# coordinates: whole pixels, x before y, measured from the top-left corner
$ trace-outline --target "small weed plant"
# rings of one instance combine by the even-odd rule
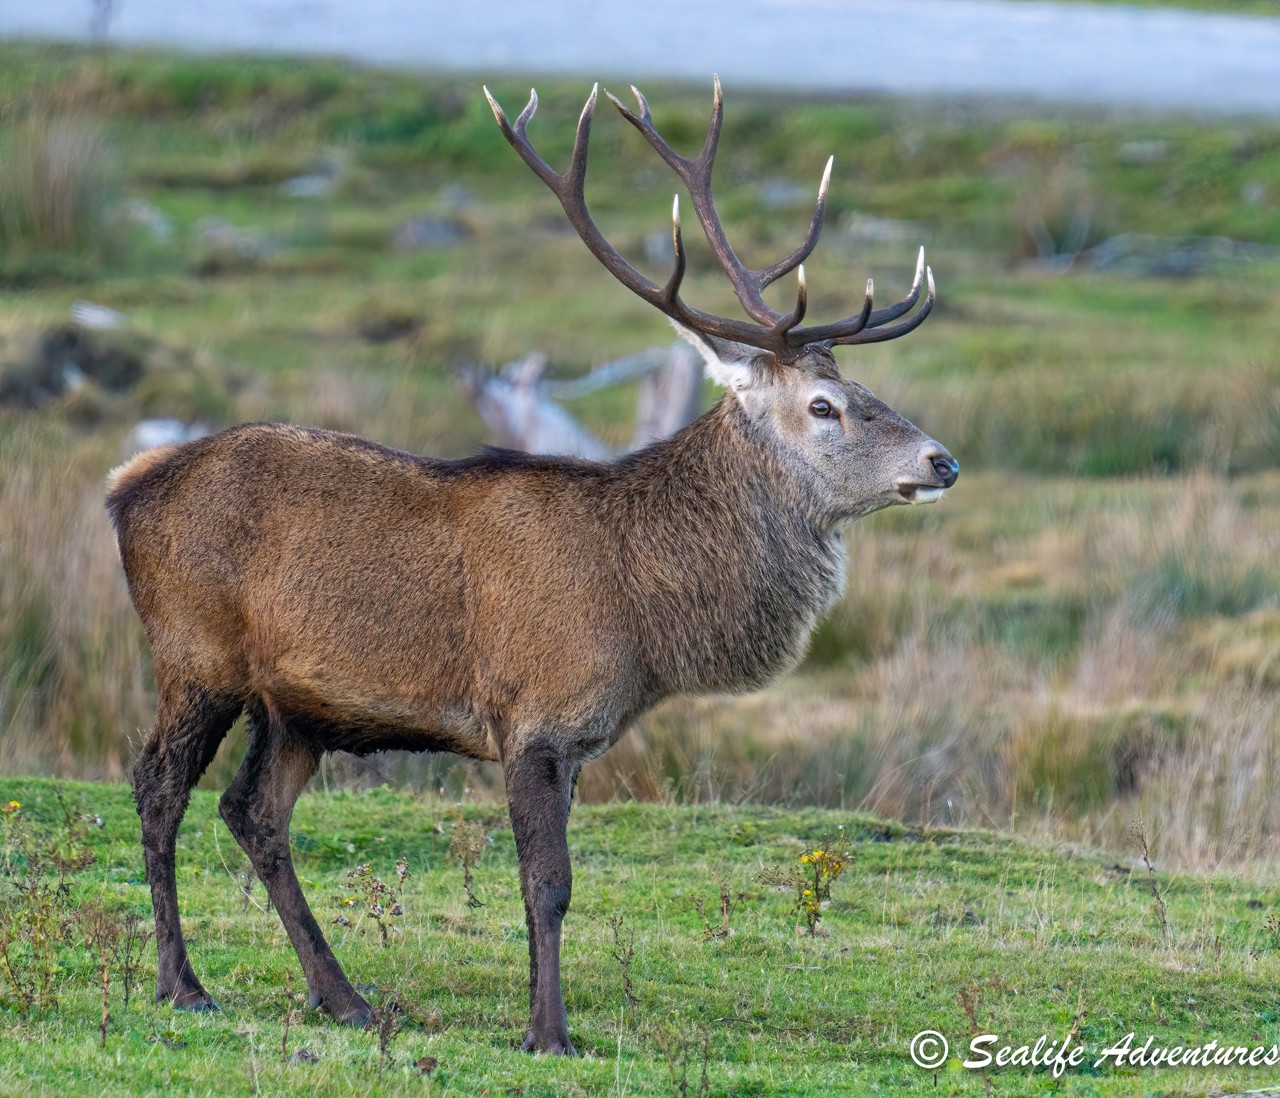
[[[849,851],[843,825],[832,838],[798,854],[796,862],[775,867],[760,875],[763,883],[793,890],[795,895],[793,909],[810,936],[817,935],[825,906],[831,901],[831,887],[850,865],[852,856]]]
[[[395,865],[396,883],[390,886],[374,873],[370,865],[362,864],[347,872],[346,879],[351,882],[349,892],[337,902],[344,911],[334,918],[333,923],[345,927],[352,926],[351,917],[346,911],[357,909],[377,926],[382,946],[386,949],[396,919],[404,915],[403,894],[408,875],[408,860],[402,857]]]
[[[1165,896],[1157,877],[1152,857],[1152,853],[1145,821],[1140,817],[1135,817],[1127,827],[1128,835],[1147,871],[1146,882],[1151,890],[1154,918],[1160,930],[1163,945],[1170,946],[1172,939],[1172,931]]]
[[[615,913],[609,920],[613,938],[612,955],[619,966],[622,980],[627,1012],[633,1016],[637,1003],[631,971],[631,967],[635,954],[635,935],[634,928],[626,925],[623,915]]]
[[[723,940],[734,934],[731,924],[733,912],[746,896],[742,892],[734,896],[728,883],[722,879],[718,882],[719,898],[719,922],[707,914],[705,902],[702,896],[698,895],[692,898],[694,906],[703,922],[705,929],[702,941]]]
[[[704,1025],[691,1034],[682,1034],[671,1028],[664,1027],[657,1035],[657,1042],[667,1061],[671,1098],[703,1098],[710,1093],[709,1065],[710,1061],[710,1033]],[[691,1068],[697,1070],[697,1075],[691,1079]]]
[[[467,908],[475,909],[485,905],[477,898],[474,886],[474,871],[488,843],[488,836],[485,828],[480,822],[470,822],[459,819],[454,825],[450,848],[450,854],[463,870]]]

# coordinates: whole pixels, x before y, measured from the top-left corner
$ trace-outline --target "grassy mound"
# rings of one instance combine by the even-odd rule
[[[0,1094],[386,1094],[791,1094],[900,1093],[1125,1095],[1241,1092],[1268,1081],[1266,1068],[1093,1068],[1099,1052],[1131,1032],[1157,1046],[1280,1043],[1278,893],[1229,877],[1173,876],[1116,854],[1032,845],[985,832],[911,828],[861,815],[815,810],[615,804],[575,808],[569,837],[575,860],[574,903],[566,924],[564,972],[571,1031],[583,1058],[569,1062],[516,1052],[527,1011],[527,948],[512,839],[502,806],[412,798],[383,789],[358,794],[313,793],[300,800],[292,828],[298,875],[345,968],[388,1019],[383,1032],[344,1030],[304,1008],[305,992],[284,932],[216,812],[215,794],[197,792],[179,837],[179,886],[194,965],[224,1013],[183,1015],[150,1002],[155,963],[150,945],[131,975],[132,1001],[124,1008],[119,960],[109,962],[109,1018],[101,1044],[101,967],[80,922],[53,954],[53,1005],[17,1008],[12,986],[0,975]],[[22,807],[5,815],[6,878],[21,880],[28,871],[16,847],[90,851],[93,863],[68,872],[67,918],[98,905],[117,916],[151,913],[132,803],[124,786],[4,779],[0,799]],[[1085,1063],[1056,1081],[1049,1070],[961,1068],[971,1035],[983,1032],[1013,1046],[1067,1037],[1088,1047]],[[811,937],[790,886],[769,883],[808,867],[798,856],[839,843],[842,832],[851,856]],[[396,861],[407,863],[399,917],[389,915],[386,948],[360,882],[376,876],[397,889]],[[946,1034],[954,1052],[936,1075],[911,1063],[909,1040],[925,1028]],[[470,907],[459,855],[470,832],[473,900]],[[2,926],[11,927],[20,905],[6,882]],[[9,948],[23,973],[23,946]]]

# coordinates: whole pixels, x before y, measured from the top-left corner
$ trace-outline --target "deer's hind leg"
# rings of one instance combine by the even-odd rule
[[[132,771],[134,796],[140,818],[146,874],[152,894],[158,957],[157,1001],[190,1010],[217,1010],[217,1005],[205,990],[191,967],[179,920],[175,866],[176,831],[189,803],[190,793],[212,759],[243,705],[239,699],[189,683],[180,683],[157,674],[162,683],[156,723],[137,758]]]
[[[330,948],[302,892],[291,860],[288,827],[296,800],[317,767],[321,749],[300,739],[270,706],[256,700],[249,705],[249,743],[244,763],[221,799],[219,811],[261,878],[295,949],[309,985],[311,1006],[321,1008],[341,1022],[364,1026],[373,1015],[365,1000],[352,988]]]

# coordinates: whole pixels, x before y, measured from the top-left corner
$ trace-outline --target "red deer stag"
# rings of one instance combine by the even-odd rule
[[[847,522],[892,504],[931,502],[956,481],[958,465],[943,447],[838,371],[832,347],[901,337],[925,320],[934,299],[933,279],[920,260],[911,292],[897,304],[873,309],[871,283],[856,315],[806,328],[803,266],[822,228],[831,165],[829,160],[807,237],[791,255],[761,270],[746,268],[727,242],[712,201],[711,176],[723,116],[719,83],[700,155],[686,160],[662,140],[638,91],[638,113],[612,100],[687,186],[699,222],[750,321],[713,316],[680,300],[686,255],[676,211],[673,273],[663,286],[643,277],[601,236],[584,203],[584,180],[595,90],[582,111],[568,172],[554,172],[525,138],[536,93],[513,125],[488,97],[504,136],[556,196],[587,247],[620,282],[668,316],[704,357],[709,376],[729,391],[711,410],[680,432],[610,464],[493,450],[456,462],[409,455],[355,437],[292,426],[255,424],[143,453],[112,474],[107,499],[132,597],[151,643],[158,694],[158,716],[132,770],[158,945],[158,999],[192,1010],[216,1008],[190,965],[179,922],[174,860],[176,831],[194,786],[240,711],[248,711],[248,754],[220,803],[220,812],[266,886],[308,979],[311,1004],[350,1024],[366,1023],[372,1010],[345,977],[305,899],[291,862],[288,829],[294,803],[325,751],[431,750],[497,761],[503,766],[528,927],[531,1013],[523,1049],[572,1054],[559,969],[561,926],[570,902],[571,870],[565,830],[578,768],[610,748],[638,715],[673,694],[755,690],[797,664],[811,629],[842,591],[846,562],[840,532]],[[765,304],[763,289],[798,268],[796,307],[784,315]]]

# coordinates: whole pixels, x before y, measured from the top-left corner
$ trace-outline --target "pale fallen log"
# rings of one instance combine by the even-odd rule
[[[535,353],[491,373],[471,367],[461,371],[464,389],[487,428],[492,445],[538,453],[572,455],[602,461],[671,434],[693,420],[698,413],[701,388],[701,367],[697,353],[680,342],[667,348],[656,348],[600,366],[583,377],[567,381],[542,381],[548,362],[545,355]],[[625,450],[618,450],[588,431],[558,402],[637,378],[640,382],[635,431]]]

